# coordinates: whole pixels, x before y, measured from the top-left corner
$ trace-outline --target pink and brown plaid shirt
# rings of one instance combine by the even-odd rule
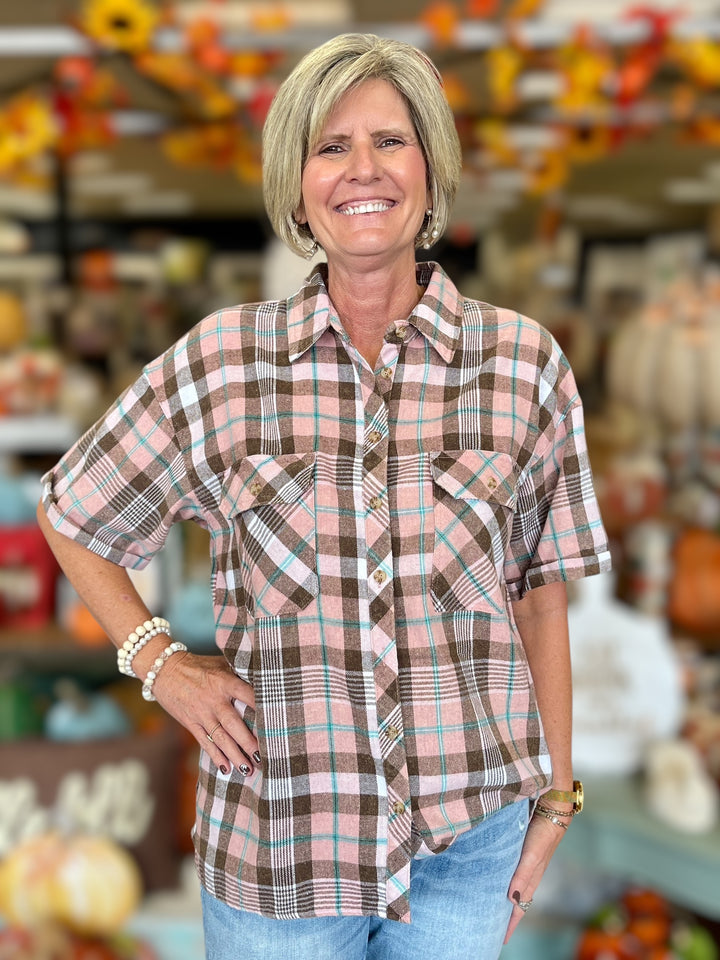
[[[550,763],[523,647],[509,605],[534,586],[605,571],[610,561],[588,465],[580,402],[569,366],[547,331],[514,312],[463,299],[440,267],[418,264],[418,280],[427,290],[411,316],[388,327],[375,372],[357,354],[332,307],[321,266],[291,299],[224,309],[205,319],[157,360],[45,478],[45,507],[56,528],[115,563],[142,568],[162,546],[172,522],[192,519],[210,531],[217,643],[234,672],[254,685],[256,710],[238,706],[258,738],[263,764],[249,777],[222,774],[202,753],[194,840],[201,879],[211,894],[234,906],[279,918],[331,915],[379,915],[406,922],[410,919],[410,860],[416,854],[442,851],[459,834],[512,801],[534,796],[551,781]]]

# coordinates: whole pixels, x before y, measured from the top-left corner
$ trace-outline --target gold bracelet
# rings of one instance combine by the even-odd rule
[[[558,802],[568,802],[573,804],[573,809],[578,813],[582,812],[584,801],[584,793],[582,781],[574,780],[572,791],[562,791],[554,789],[547,791],[542,795],[546,800]]]
[[[572,818],[576,815],[577,811],[573,809],[569,810],[557,810],[546,806],[538,802],[537,806],[544,811],[549,814],[562,817],[568,817]]]
[[[537,806],[536,807],[533,815],[539,815],[565,830],[569,827],[567,823],[555,816],[544,811],[543,807]]]

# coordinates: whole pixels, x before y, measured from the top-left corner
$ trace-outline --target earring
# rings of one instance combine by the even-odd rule
[[[313,236],[311,245],[308,251],[305,255],[305,259],[309,260],[313,258],[317,252],[318,248],[318,244],[317,240]]]
[[[429,249],[434,242],[436,241],[439,235],[439,230],[435,228],[430,229],[430,222],[432,218],[433,210],[431,209],[426,209],[426,216],[428,220],[426,228],[421,234],[421,239],[424,241],[422,245],[424,249]]]

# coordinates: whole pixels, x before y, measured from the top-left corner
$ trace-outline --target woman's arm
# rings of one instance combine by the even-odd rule
[[[234,675],[222,656],[201,656],[179,651],[171,657],[160,671],[153,687],[153,693],[166,711],[189,730],[218,767],[226,767],[230,764],[252,768],[251,758],[257,749],[257,743],[233,705],[234,699],[254,707],[253,687]],[[152,616],[133,585],[126,569],[101,557],[53,529],[41,503],[37,512],[38,523],[60,566],[82,600],[118,649],[135,627]],[[156,636],[138,652],[133,661],[133,669],[138,677],[144,678],[156,658],[169,641],[167,635]],[[214,735],[212,744],[205,735],[220,723]]]
[[[534,588],[521,600],[513,603],[513,613],[526,653],[534,684],[540,714],[553,768],[553,788],[572,791],[571,737],[572,733],[572,694],[566,587],[564,581]],[[514,902],[530,900],[564,832],[563,828],[537,815],[531,820],[520,861],[510,884],[509,896]],[[510,920],[506,942],[523,915],[523,911],[516,905]],[[571,811],[572,804],[553,801],[552,809]]]

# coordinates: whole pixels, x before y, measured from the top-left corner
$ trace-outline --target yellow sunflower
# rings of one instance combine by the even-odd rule
[[[0,114],[0,169],[6,171],[43,153],[56,143],[59,134],[51,106],[43,99],[33,94],[23,94],[12,100]]]
[[[81,25],[87,34],[100,45],[132,54],[139,53],[149,48],[152,35],[159,19],[157,10],[144,0],[87,0],[82,14]]]

